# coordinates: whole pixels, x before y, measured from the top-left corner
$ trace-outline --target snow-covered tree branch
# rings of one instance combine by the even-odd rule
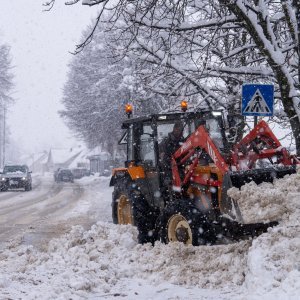
[[[283,105],[277,107],[277,117],[290,123],[296,144],[298,154],[300,155],[300,106],[298,68],[299,63],[298,44],[298,31],[295,10],[296,1],[289,0],[279,1],[257,0],[196,0],[174,1],[152,0],[84,1],[80,4],[93,6],[98,5],[103,15],[104,4],[110,13],[110,18],[103,17],[102,21],[110,25],[110,30],[115,32],[119,42],[123,44],[123,56],[129,53],[134,54],[137,60],[152,64],[151,73],[144,74],[150,87],[152,80],[157,82],[157,77],[164,81],[164,87],[169,94],[181,96],[198,93],[199,97],[199,104],[204,102],[210,107],[221,107],[238,112],[240,108],[240,95],[241,85],[246,82],[265,83],[274,83],[276,91],[280,93],[279,102]],[[73,1],[75,5],[81,1]],[[170,83],[178,82],[175,86]],[[173,77],[170,82],[170,73]],[[120,47],[117,52],[122,52]],[[161,90],[156,85],[156,90]],[[79,48],[86,44],[82,43]]]
[[[92,147],[100,145],[107,149],[112,150],[117,141],[116,136],[120,136],[121,123],[125,116],[124,107],[129,100],[134,103],[135,115],[139,115],[139,109],[142,105],[142,112],[151,112],[166,108],[162,102],[162,97],[156,96],[154,101],[148,93],[143,88],[144,85],[139,82],[139,78],[136,72],[136,66],[132,60],[128,57],[117,61],[113,58],[113,54],[109,46],[110,42],[110,36],[104,34],[104,30],[97,30],[94,35],[91,43],[85,47],[83,51],[74,56],[69,66],[69,70],[68,79],[65,85],[63,103],[65,108],[60,114],[65,119],[67,124],[76,134],[80,138],[85,141],[88,146]]]

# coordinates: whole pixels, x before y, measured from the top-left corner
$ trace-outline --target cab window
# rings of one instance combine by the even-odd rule
[[[140,137],[139,150],[140,154],[140,158],[143,162],[144,161],[153,166],[156,165],[156,160],[154,148],[154,140],[153,131],[150,124],[144,124],[143,127],[143,132]]]
[[[209,132],[210,136],[212,139],[214,143],[219,149],[223,149],[224,147],[222,134],[221,129],[219,123],[217,119],[210,119],[206,120],[206,127]]]

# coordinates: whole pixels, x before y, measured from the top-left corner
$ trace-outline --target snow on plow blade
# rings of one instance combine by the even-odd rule
[[[296,173],[296,167],[297,166],[294,165],[290,166],[277,166],[261,169],[254,169],[243,171],[232,172],[230,175],[231,182],[233,187],[239,188],[245,184],[250,182],[253,181],[257,184],[259,184],[263,182],[273,182],[274,179],[282,178],[286,175],[290,175]]]
[[[295,164],[290,166],[275,166],[267,168],[261,169],[255,169],[243,171],[229,172],[224,176],[222,187],[222,192],[220,209],[223,214],[228,215],[232,219],[242,224],[244,223],[238,204],[235,200],[228,196],[228,190],[233,187],[240,189],[243,185],[252,181],[258,184],[265,182],[272,182],[276,179],[282,178],[286,175],[290,175],[296,173],[296,168]],[[252,225],[255,227],[255,224],[248,224],[249,226]]]
[[[220,209],[223,214],[227,215],[234,220],[241,223],[244,223],[240,210],[236,201],[228,196],[228,191],[232,186],[239,189],[244,185],[252,181],[258,184],[265,182],[273,182],[275,179],[282,178],[286,175],[290,175],[297,172],[297,165],[299,168],[300,160],[295,155],[291,155],[287,149],[283,147],[265,121],[260,121],[240,142],[234,145],[230,161],[230,166],[224,175],[222,186]],[[263,166],[262,168],[257,168],[257,165],[267,163],[265,162],[271,163],[267,166]]]

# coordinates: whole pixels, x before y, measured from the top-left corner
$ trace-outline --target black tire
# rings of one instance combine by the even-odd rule
[[[1,191],[4,192],[8,191],[8,187],[6,186],[5,186],[1,188]]]
[[[144,197],[140,192],[138,188],[134,182],[128,178],[123,178],[116,181],[114,188],[112,203],[112,216],[114,224],[130,224],[137,227],[139,233],[138,236],[138,242],[142,244],[147,243],[154,243],[154,234],[155,223],[158,215],[157,210],[150,206]],[[123,220],[119,220],[120,215],[118,214],[120,199],[126,199],[130,204],[131,216],[131,220],[124,223]]]
[[[215,243],[216,239],[216,233],[213,224],[209,221],[207,216],[197,209],[190,200],[183,199],[169,204],[162,212],[158,220],[158,224],[156,228],[156,232],[160,241],[166,243],[177,241],[196,246],[203,245],[210,245]]]

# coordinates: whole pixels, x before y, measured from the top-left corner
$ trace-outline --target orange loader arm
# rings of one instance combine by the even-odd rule
[[[185,142],[181,146],[172,156],[172,169],[174,190],[180,191],[183,186],[189,182],[199,162],[200,154],[205,151],[213,161],[216,167],[222,176],[231,171],[248,170],[254,169],[256,160],[268,158],[272,162],[272,157],[277,157],[277,163],[286,166],[300,165],[300,160],[294,155],[290,155],[287,149],[283,147],[266,122],[262,120],[238,143],[234,146],[230,156],[225,160],[209,135],[204,125],[199,126],[195,132],[189,136]],[[204,185],[220,187],[222,184],[215,180],[209,179],[200,183],[201,179],[197,178],[197,182]],[[187,160],[191,160],[188,169],[185,173],[183,179],[181,179],[179,169]]]
[[[204,151],[210,156],[216,166],[220,171],[223,175],[229,171],[229,167],[222,156],[212,140],[209,135],[205,127],[201,124],[194,133],[190,135],[187,139],[175,153],[172,157],[172,163],[173,185],[175,190],[181,190],[182,186],[186,184],[190,179],[199,161],[199,155]],[[192,157],[192,162],[189,167],[189,169],[185,176],[183,180],[181,180],[179,171],[178,166],[184,165],[184,163]],[[212,186],[220,186],[221,182],[210,180],[207,181],[202,183]]]

